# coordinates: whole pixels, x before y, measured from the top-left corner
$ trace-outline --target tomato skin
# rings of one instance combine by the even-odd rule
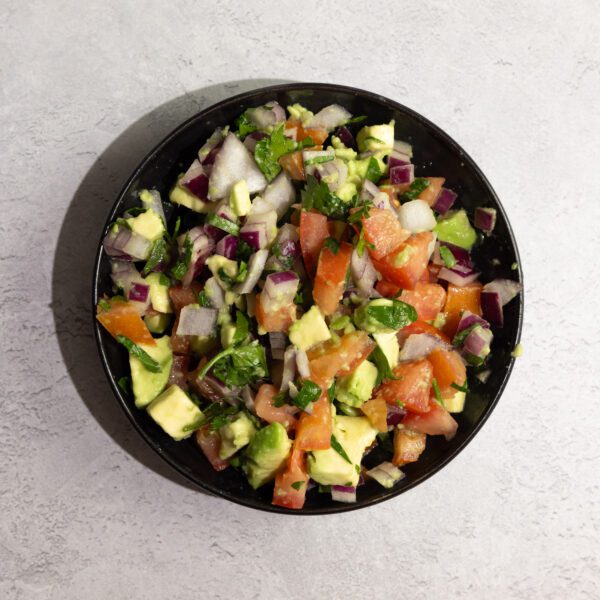
[[[274,505],[292,509],[300,509],[304,506],[305,498],[309,477],[306,468],[306,464],[305,453],[294,444],[291,454],[287,461],[285,470],[277,474],[275,481],[272,503]],[[302,485],[298,486],[298,482],[302,482]],[[294,484],[300,489],[295,489]]]
[[[331,436],[333,432],[333,427],[331,406],[325,391],[320,398],[313,405],[313,411],[310,415],[304,411],[301,415],[297,427],[295,444],[299,450],[307,451],[311,450],[328,449],[331,444]]]
[[[402,288],[384,279],[382,279],[376,283],[375,287],[376,291],[384,297],[391,299],[399,297]]]
[[[454,350],[446,350],[442,348],[436,348],[429,354],[428,359],[433,368],[433,375],[439,387],[442,397],[445,398],[453,396],[457,390],[451,386],[453,382],[461,386],[465,385],[466,380],[466,368],[459,354]]]
[[[426,447],[426,434],[421,432],[413,431],[406,429],[396,428],[394,434],[394,453],[392,463],[397,466],[402,466],[409,463],[416,462]]]
[[[311,350],[307,353],[309,360],[309,366],[311,374],[311,380],[318,384],[323,390],[327,390],[335,376],[344,376],[353,372],[369,355],[376,345],[365,331],[354,331],[343,336],[337,344],[331,341],[325,343]]]
[[[285,124],[285,129],[296,129],[296,135],[295,137],[296,141],[302,141],[309,137],[312,139],[315,145],[319,145],[323,144],[329,135],[328,131],[323,128],[304,128],[300,120],[293,118],[289,118]]]
[[[315,272],[321,250],[327,237],[329,237],[329,231],[326,216],[316,212],[309,212],[302,210],[300,217],[300,223],[299,230],[300,244],[304,263],[308,273],[312,276]]]
[[[433,377],[433,368],[427,359],[406,363],[402,363],[393,369],[394,376],[401,378],[397,380],[387,380],[382,384],[377,392],[388,403],[394,405],[398,400],[404,403],[406,410],[417,413],[427,413],[430,409],[430,395]]]
[[[346,242],[342,242],[338,250],[335,254],[328,247],[323,247],[320,253],[314,285],[313,292],[313,297],[316,303],[322,311],[324,315],[331,315],[335,312],[342,297],[346,280],[346,276],[350,263],[353,250],[353,246]]]
[[[414,307],[417,312],[418,319],[425,321],[433,320],[443,308],[446,300],[446,292],[441,285],[434,283],[429,283],[417,282],[415,286],[414,290],[404,290],[398,299],[409,304]],[[427,273],[427,269],[423,272]]]
[[[106,311],[98,305],[96,318],[111,335],[116,339],[118,335],[123,335],[136,344],[146,344],[152,346],[156,345],[155,341],[138,311],[133,304],[126,301],[112,299],[107,301],[110,306]]]
[[[384,279],[404,289],[412,290],[427,268],[429,257],[429,245],[433,239],[431,232],[422,232],[412,236],[392,252],[379,260],[373,258],[373,263],[377,271],[381,273]]]
[[[387,432],[388,428],[387,423],[387,404],[382,396],[377,396],[366,402],[361,406],[361,410],[369,420],[369,421],[374,428],[381,432]]]
[[[296,416],[298,409],[287,404],[277,407],[273,405],[274,399],[279,390],[275,386],[268,384],[262,384],[259,389],[255,401],[255,408],[257,416],[270,423],[277,422],[282,424],[288,432],[296,428],[297,422]]]
[[[229,465],[228,461],[219,458],[219,452],[221,444],[221,439],[217,431],[211,430],[209,425],[205,425],[195,433],[195,440],[215,471],[221,471],[227,468]]]
[[[480,301],[482,286],[481,282],[473,282],[473,283],[460,287],[450,284],[448,285],[446,301],[444,308],[445,323],[443,327],[443,331],[452,338],[456,332],[457,326],[463,311],[467,310],[479,316],[483,315],[482,314]]]
[[[280,165],[289,177],[293,180],[301,181],[305,180],[305,175],[302,152],[301,151],[297,151],[281,156],[278,160]]]
[[[261,293],[256,295],[255,316],[260,326],[264,328],[266,332],[287,332],[290,326],[296,319],[296,305],[292,303],[281,307],[278,311],[269,313],[265,312],[262,307],[261,300]]]
[[[399,343],[402,346],[407,337],[412,334],[416,334],[425,333],[437,337],[449,345],[452,341],[441,331],[432,325],[424,321],[417,320],[399,331],[397,335]]]
[[[392,211],[384,209],[371,208],[369,212],[368,218],[362,218],[362,224],[365,240],[375,248],[369,248],[369,252],[372,258],[378,259],[382,258],[394,250],[410,237],[410,232],[402,228],[397,217]]]
[[[425,177],[429,182],[429,186],[419,194],[418,198],[427,202],[430,207],[434,205],[445,181],[445,178],[439,177]]]
[[[453,438],[458,427],[457,423],[451,415],[439,404],[434,400],[430,400],[430,410],[425,414],[408,413],[401,422],[406,428],[424,433],[430,435],[444,435],[448,441]]]

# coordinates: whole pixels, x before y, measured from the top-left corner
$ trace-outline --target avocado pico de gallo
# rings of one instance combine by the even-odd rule
[[[502,278],[483,284],[470,252],[479,239],[493,230],[497,216],[494,208],[477,208],[470,217],[440,176],[416,176],[411,144],[396,139],[394,122],[369,125],[366,118],[350,114],[344,107],[332,104],[315,113],[298,104],[283,108],[276,101],[245,110],[232,125],[218,128],[204,143],[193,162],[172,184],[167,203],[156,189],[139,190],[139,204],[111,223],[102,245],[110,260],[114,295],[101,297],[97,306],[97,321],[129,352],[130,376],[118,381],[124,393],[175,441],[192,438],[215,470],[238,469],[254,489],[272,483],[274,505],[300,510],[308,493],[330,493],[333,501],[356,502],[357,490],[369,478],[390,489],[405,475],[399,468],[418,460],[426,447],[427,436],[454,437],[458,425],[452,414],[462,412],[468,392],[467,368],[473,367],[484,381],[495,328],[503,326],[503,306],[518,294],[521,284]],[[389,450],[389,459],[368,470],[362,460],[378,444]]]

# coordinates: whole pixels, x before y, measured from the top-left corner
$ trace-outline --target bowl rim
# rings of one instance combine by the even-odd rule
[[[134,415],[134,407],[123,396],[108,363],[100,326],[95,317],[98,298],[98,286],[101,262],[104,256],[102,241],[108,226],[113,220],[130,186],[151,159],[184,130],[195,122],[203,119],[211,112],[232,104],[240,104],[251,100],[255,96],[266,93],[282,93],[301,90],[341,92],[349,93],[375,103],[385,105],[419,122],[445,141],[454,152],[458,153],[492,196],[506,224],[509,239],[515,254],[517,265],[515,272],[519,282],[523,283],[522,267],[516,239],[506,212],[495,191],[485,175],[468,153],[448,134],[436,124],[412,109],[385,96],[359,88],[331,83],[294,82],[261,87],[226,98],[203,109],[187,119],[176,127],[145,155],[121,188],[107,216],[97,248],[94,262],[92,296],[92,311],[95,339],[102,365],[114,395],[133,426],[155,453],[187,480],[200,490],[243,506],[273,513],[304,516],[341,513],[366,508],[397,497],[427,480],[447,465],[466,448],[488,419],[499,401],[511,375],[515,360],[512,355],[504,376],[495,395],[490,401],[476,424],[460,444],[446,454],[428,470],[406,485],[389,491],[386,495],[352,504],[334,503],[329,506],[317,508],[294,510],[268,504],[252,498],[240,498],[234,494],[195,479],[173,459],[162,451],[157,442],[138,424]],[[515,344],[520,343],[524,313],[524,288],[520,293],[520,301],[515,340]]]

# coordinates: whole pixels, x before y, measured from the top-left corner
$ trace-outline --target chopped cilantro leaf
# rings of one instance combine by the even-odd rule
[[[273,131],[270,136],[258,141],[255,148],[254,154],[256,162],[268,181],[272,181],[279,173],[282,167],[278,162],[279,157],[294,151],[296,147],[295,141],[289,138],[284,135],[284,124],[280,123]]]
[[[334,238],[330,237],[327,237],[324,243],[324,246],[330,250],[334,255],[336,255],[340,248],[340,242]]]
[[[439,250],[440,256],[444,263],[445,267],[449,268],[453,268],[457,262],[451,250],[446,246],[441,246],[440,244]]]
[[[417,320],[417,313],[413,306],[404,302],[397,300],[393,300],[392,306],[368,306],[366,310],[368,316],[376,320],[388,328],[397,330],[402,328]]]
[[[154,359],[145,351],[127,337],[122,335],[117,335],[117,341],[127,348],[130,354],[140,360],[145,369],[154,373],[160,373],[162,370],[158,362]]]
[[[183,252],[178,259],[176,263],[171,270],[171,274],[175,279],[180,280],[184,277],[189,267],[191,261],[193,249],[193,245],[189,236],[189,234],[187,234],[184,240],[183,247]]]
[[[331,436],[331,447],[346,461],[351,464],[353,464],[343,447],[336,438],[333,433]]]

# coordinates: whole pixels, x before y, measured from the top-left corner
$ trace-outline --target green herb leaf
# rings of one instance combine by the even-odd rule
[[[287,394],[286,392],[280,391],[280,392],[276,394],[273,398],[272,405],[275,407],[280,407],[285,405],[286,404]]]
[[[291,485],[294,489],[299,490],[301,489],[305,482],[302,480],[294,482]]]
[[[206,363],[198,375],[198,379],[202,379],[212,367],[215,376],[229,387],[242,386],[268,376],[268,368],[264,348],[255,340],[250,345],[240,346],[232,346],[219,353]]]
[[[237,310],[236,317],[236,327],[235,332],[233,338],[233,345],[238,345],[243,343],[247,339],[249,332],[249,321],[247,317],[241,312]]]
[[[390,452],[394,452],[393,443],[389,432],[383,432],[377,434],[377,436],[379,443],[385,451]]]
[[[201,307],[210,308],[212,307],[212,304],[209,299],[204,289],[200,291],[197,297],[198,301],[198,303]]]
[[[232,235],[237,236],[239,235],[240,228],[237,224],[214,213],[212,213],[207,216],[206,223],[215,227]]]
[[[408,325],[417,320],[417,314],[415,308],[409,304],[398,300],[392,300],[393,304],[390,306],[368,306],[366,310],[368,316],[376,320],[385,326],[396,330],[400,329]]]
[[[176,220],[173,232],[171,235],[171,240],[175,240],[179,234],[179,232],[181,224],[181,218],[179,215]]]
[[[372,200],[365,200],[363,204],[347,218],[350,224],[360,224],[364,217],[365,219],[369,218],[369,213],[370,209],[374,207]]]
[[[366,174],[366,179],[367,179],[374,183],[378,182],[382,175],[382,172],[379,163],[377,159],[373,157],[371,157],[368,164]]]
[[[351,464],[353,464],[346,452],[342,446],[336,438],[333,433],[331,436],[331,447],[346,461]]]
[[[345,122],[345,125],[354,124],[362,122],[367,119],[367,116],[363,115],[360,116],[352,117]]]
[[[128,376],[124,376],[120,378],[119,379],[117,383],[124,395],[129,396],[131,395],[131,380]]]
[[[160,273],[159,277],[159,281],[160,285],[167,287],[171,286],[171,281],[168,276],[163,273]]]
[[[385,142],[379,138],[372,136],[367,136],[369,137],[365,137],[364,141],[368,141],[370,140],[380,144],[384,144]]]
[[[334,255],[336,255],[340,248],[340,242],[332,237],[327,237],[324,243],[324,247],[328,248]]]
[[[400,201],[404,202],[415,199],[427,188],[430,184],[429,180],[425,178],[415,178],[411,184],[409,189],[405,193],[400,196]]]
[[[171,274],[175,279],[180,280],[184,277],[189,267],[191,261],[193,249],[193,245],[188,233],[186,235],[183,246],[183,252],[178,259],[176,263],[171,270]]]
[[[153,242],[148,259],[141,274],[146,275],[155,269],[158,264],[168,262],[170,257],[169,252],[169,248],[167,242],[164,238],[159,238]]]
[[[243,239],[239,238],[236,250],[236,254],[235,258],[239,261],[243,261],[247,262],[250,257],[254,251],[252,247],[246,242]]]
[[[129,223],[127,219],[120,217],[115,220],[114,225],[125,228],[125,229],[132,230],[131,224]]]
[[[137,345],[128,338],[122,335],[117,335],[117,341],[127,348],[130,354],[140,360],[145,369],[154,373],[160,373],[162,370],[158,362]]]
[[[295,260],[294,256],[290,255],[283,255],[281,252],[281,247],[277,244],[272,248],[272,253],[278,260],[281,264],[284,269],[289,270],[293,265]]]
[[[309,380],[305,380],[297,396],[293,399],[293,403],[300,408],[304,410],[313,402],[319,398],[322,392],[320,386]]]
[[[313,139],[309,136],[296,143],[296,150],[302,150],[305,148],[315,146],[315,143]]]
[[[102,298],[98,300],[98,305],[102,311],[109,311],[111,307],[110,303],[106,300]]]
[[[247,135],[257,130],[257,126],[252,122],[249,116],[248,111],[244,111],[235,121],[235,125],[238,130],[236,134],[239,138],[243,140]]]
[[[373,250],[375,249],[375,245],[366,241],[364,238],[364,230],[361,226],[361,228],[358,241],[356,247],[357,252],[360,258],[362,257],[365,249],[366,248]]]
[[[445,404],[440,391],[438,383],[435,377],[432,381],[432,386],[434,391],[434,395],[437,401],[441,406],[445,407]]]
[[[354,206],[354,202],[346,202],[331,192],[325,181],[318,182],[314,176],[308,174],[306,187],[301,193],[302,203],[305,210],[309,210],[314,209],[331,218],[342,220],[346,220],[350,210]]]
[[[395,376],[390,366],[387,358],[379,346],[376,346],[369,356],[369,358],[376,366],[378,370],[378,374],[376,382],[377,387],[384,379],[397,380],[402,378]]]
[[[336,157],[333,155],[319,155],[303,161],[305,166],[309,165],[320,164],[333,161]]]
[[[278,163],[278,159],[284,155],[294,151],[296,147],[295,141],[289,138],[284,135],[284,124],[277,125],[270,136],[258,141],[256,145],[254,154],[256,162],[268,181],[271,181],[278,175],[282,168]]]
[[[465,379],[465,384],[463,385],[462,386],[455,382],[451,383],[451,387],[457,390],[465,393],[469,391],[468,384],[468,383]]]
[[[335,379],[331,384],[327,391],[327,395],[330,403],[333,403],[336,393],[336,384]]]
[[[239,283],[244,281],[247,275],[247,262],[241,261],[238,267],[238,272],[235,277],[231,277],[225,270],[223,267],[218,270],[218,275],[221,280],[227,285],[232,286],[236,283]]]
[[[447,268],[452,268],[456,265],[457,261],[452,252],[447,246],[441,246],[440,244],[439,250],[440,256],[443,260],[444,264]]]

